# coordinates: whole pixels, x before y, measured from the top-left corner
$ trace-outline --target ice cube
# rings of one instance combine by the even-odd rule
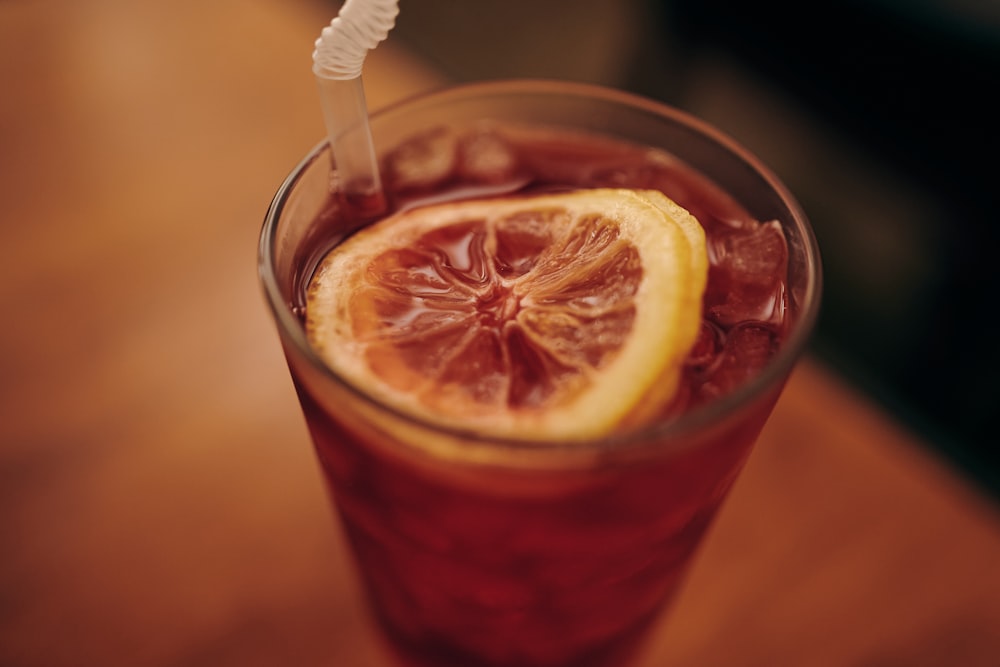
[[[782,317],[785,304],[784,280],[787,270],[788,248],[781,226],[776,220],[763,224],[753,223],[710,238],[709,255],[711,264],[709,286],[705,295],[706,313],[717,323],[728,326],[747,321],[776,322]]]
[[[686,366],[696,371],[703,371],[711,366],[717,359],[722,348],[724,335],[719,327],[711,322],[703,320],[698,338],[695,343],[685,362]]]
[[[417,135],[404,142],[386,156],[383,172],[390,188],[397,191],[423,190],[435,187],[453,177],[456,171],[458,160],[458,138],[450,128],[440,127]]]
[[[727,334],[724,347],[719,358],[699,389],[700,402],[725,395],[735,390],[757,374],[771,359],[779,347],[779,336],[776,330],[767,325],[750,323],[736,327]]]
[[[471,132],[462,138],[459,144],[459,171],[461,176],[468,181],[482,183],[499,183],[509,181],[515,178],[519,169],[519,164],[516,151],[500,134],[487,130]]]

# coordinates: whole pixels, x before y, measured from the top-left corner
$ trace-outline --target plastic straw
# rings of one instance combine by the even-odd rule
[[[361,75],[362,66],[367,53],[385,39],[394,25],[398,11],[398,0],[346,0],[339,13],[323,31],[316,41],[313,56],[313,71],[318,82],[322,110],[341,190],[350,198],[359,198],[368,202],[368,208],[384,205],[383,190],[370,128]]]

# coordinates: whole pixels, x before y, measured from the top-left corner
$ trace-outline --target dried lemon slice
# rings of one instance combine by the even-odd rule
[[[507,438],[538,439],[582,439],[602,436],[662,408],[677,391],[683,361],[696,339],[701,317],[701,301],[708,274],[704,230],[693,216],[659,192],[600,188],[555,194],[442,203],[400,212],[358,232],[324,257],[313,277],[307,293],[306,332],[312,346],[332,369],[360,389],[392,407],[435,423]]]

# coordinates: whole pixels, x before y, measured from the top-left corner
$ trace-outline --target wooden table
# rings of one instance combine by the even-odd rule
[[[342,539],[335,528],[276,338],[255,281],[255,244],[263,213],[280,180],[323,132],[309,66],[312,39],[331,17],[330,6],[285,0],[95,0],[79,3],[18,0],[0,3],[0,296],[0,664],[5,667],[299,665],[383,667],[387,657],[368,625]],[[717,523],[674,614],[658,628],[642,666],[994,666],[1000,663],[1000,513],[923,446],[815,361],[806,360],[795,374],[740,482]],[[369,103],[375,107],[440,81],[390,41],[370,56],[366,69]]]

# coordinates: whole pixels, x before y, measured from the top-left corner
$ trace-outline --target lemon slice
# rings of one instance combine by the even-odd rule
[[[657,191],[597,189],[544,195],[450,202],[406,210],[365,228],[334,249],[320,264],[308,287],[305,326],[310,343],[328,366],[356,387],[396,409],[441,425],[506,438],[560,440],[596,438],[662,410],[677,391],[683,362],[696,339],[701,319],[701,301],[707,278],[707,258],[703,228],[692,215]]]

